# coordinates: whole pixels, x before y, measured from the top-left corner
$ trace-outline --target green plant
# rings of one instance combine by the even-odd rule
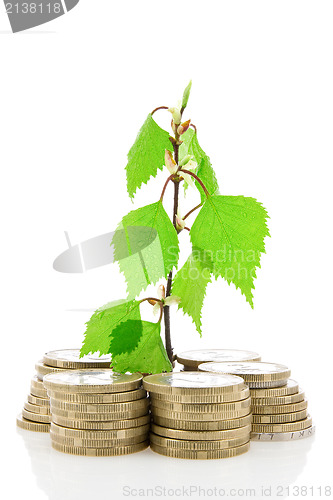
[[[233,282],[253,308],[253,293],[256,268],[260,266],[260,255],[265,251],[264,240],[269,234],[266,222],[268,216],[263,206],[253,198],[238,196],[225,196],[220,194],[217,179],[209,158],[199,145],[196,128],[189,120],[183,121],[183,114],[187,106],[191,86],[191,82],[185,90],[181,104],[177,108],[159,107],[149,114],[128,154],[128,163],[126,167],[128,194],[133,200],[136,190],[166,166],[170,174],[166,180],[159,200],[154,203],[132,211],[123,218],[113,238],[115,257],[126,279],[128,299],[110,303],[97,310],[88,322],[81,352],[81,356],[97,351],[101,354],[112,353],[112,366],[119,372],[134,371],[153,373],[172,370],[173,353],[170,332],[170,305],[175,302],[181,310],[192,318],[198,332],[202,335],[201,312],[208,283],[214,278],[223,277],[229,284]],[[199,191],[201,202],[181,218],[179,211],[179,186],[183,182],[185,191],[190,184]],[[177,269],[179,254],[178,234],[183,230],[189,231],[192,247],[192,253],[173,279],[173,271]],[[147,300],[160,313],[157,323],[141,321],[140,304]],[[174,136],[159,127],[152,116],[159,110],[168,110],[172,115],[171,126]],[[173,183],[174,197],[172,223],[163,206],[166,188]],[[166,290],[163,284],[159,286],[157,297],[149,297],[139,300],[135,298],[150,284],[155,284],[162,279],[166,279]],[[186,227],[188,217],[199,210],[191,228]],[[160,335],[161,324],[164,315],[165,348]]]

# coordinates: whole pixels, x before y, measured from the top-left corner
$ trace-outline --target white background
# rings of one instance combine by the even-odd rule
[[[82,0],[73,11],[51,23],[25,33],[12,35],[3,8],[0,17],[1,69],[0,89],[1,185],[1,227],[2,449],[7,462],[3,487],[7,498],[51,499],[104,497],[122,499],[122,487],[199,485],[203,486],[328,485],[332,442],[332,394],[331,387],[332,339],[332,135],[333,131],[332,2],[284,1],[174,2]],[[224,461],[191,462],[166,459],[149,451],[120,459],[90,459],[66,456],[51,450],[48,436],[16,431],[15,419],[26,397],[36,361],[48,350],[77,347],[82,343],[85,322],[94,308],[125,295],[125,284],[115,264],[78,275],[56,273],[51,266],[55,257],[67,248],[63,231],[67,230],[73,244],[114,229],[120,218],[134,207],[126,196],[125,175],[126,154],[148,112],[160,105],[175,105],[191,77],[194,83],[187,114],[197,126],[200,143],[211,158],[223,194],[254,196],[264,204],[270,215],[269,227],[271,234],[256,283],[254,311],[239,292],[221,280],[209,286],[203,314],[203,336],[200,340],[190,320],[173,310],[172,332],[175,351],[198,347],[241,348],[259,351],[264,360],[288,364],[308,396],[310,411],[318,428],[316,438],[283,445],[255,443],[245,456]],[[163,172],[137,195],[135,207],[157,200],[167,173]],[[166,128],[170,120],[161,113],[155,118]],[[184,248],[188,250],[188,234],[181,234]],[[193,204],[199,197],[193,192]]]

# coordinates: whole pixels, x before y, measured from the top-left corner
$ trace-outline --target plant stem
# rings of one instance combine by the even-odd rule
[[[210,195],[206,187],[199,177],[197,175],[190,171],[185,169],[181,169],[180,172],[184,171],[183,172],[188,174],[197,180],[197,181],[200,185],[204,191],[207,197],[210,196]]]
[[[170,310],[169,306],[165,306],[164,309],[165,340],[165,345],[167,354],[169,359],[172,364],[173,362],[173,350],[171,342],[170,317]],[[174,180],[174,198],[173,215],[172,219],[173,221],[173,225],[176,231],[176,215],[178,211],[179,193],[179,181]],[[175,133],[174,154],[174,160],[178,166],[179,160],[179,136],[177,132]],[[170,296],[171,292],[173,274],[171,269],[168,275],[166,293],[166,297]],[[185,110],[181,109],[181,114]]]
[[[169,108],[166,106],[162,106],[155,108],[151,113],[152,116],[156,111],[161,110],[166,110]]]
[[[202,205],[202,203],[199,204],[189,211],[183,218],[183,220],[184,220],[192,214],[195,210],[199,209]]]

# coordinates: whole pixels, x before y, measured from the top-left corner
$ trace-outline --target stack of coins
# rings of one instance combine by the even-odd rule
[[[95,354],[87,355],[81,358],[80,357],[80,349],[67,349],[63,350],[57,350],[46,353],[40,361],[36,363],[35,368],[37,373],[37,377],[41,380],[43,380],[44,375],[51,373],[72,369],[104,368],[110,368],[111,359],[111,355],[104,355],[100,357]]]
[[[259,354],[251,351],[231,349],[202,349],[198,350],[192,350],[180,353],[177,357],[178,362],[184,365],[184,371],[197,371],[200,364],[208,362],[215,362],[226,361],[230,362],[239,361],[261,361],[261,358]]]
[[[314,429],[311,418],[307,411],[308,404],[303,391],[299,389],[298,383],[293,380],[289,379],[290,371],[286,366],[280,364],[255,362],[245,363],[235,363],[222,362],[218,363],[205,363],[199,366],[199,370],[203,372],[232,374],[241,376],[250,389],[251,395],[251,408],[253,416],[251,438],[256,440],[269,441],[293,440],[310,436],[314,433]]]
[[[59,372],[71,369],[96,368],[110,368],[111,356],[107,355],[99,357],[96,355],[88,355],[80,358],[80,349],[67,349],[62,350],[51,351],[45,354],[42,360],[38,362],[35,366],[37,373],[31,381],[30,391],[21,414],[17,418],[17,425],[26,430],[45,432],[49,432],[51,419],[50,412],[50,402],[45,388],[43,384],[43,376],[52,372]]]
[[[52,417],[50,434],[53,448],[59,451],[76,455],[97,456],[108,456],[123,455],[143,450],[148,447],[149,423],[149,403],[146,392],[142,387],[142,374],[117,374],[107,369],[88,369],[84,370],[66,371],[48,374],[44,378],[44,384],[50,398],[50,404]]]
[[[150,393],[151,407],[153,422],[150,435],[150,445],[152,450],[160,454],[176,458],[195,459],[211,459],[231,457],[247,452],[249,448],[251,425],[251,415],[249,391],[241,377],[227,375],[211,374],[187,371],[178,373],[166,373],[144,377],[143,384],[144,388]]]

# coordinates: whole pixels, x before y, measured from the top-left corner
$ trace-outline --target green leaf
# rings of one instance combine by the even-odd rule
[[[127,290],[129,297],[133,298],[150,284],[154,284],[162,278],[166,278],[171,269],[177,266],[179,254],[179,246],[177,233],[164,209],[162,202],[157,202],[143,207],[131,212],[125,216],[114,235],[112,242],[114,246],[114,259],[118,261],[120,269],[123,273],[127,283]]]
[[[195,172],[202,181],[211,195],[219,193],[219,188],[214,169],[213,169],[209,158],[200,146],[197,137],[197,135],[193,129],[188,129],[188,131],[182,135],[183,144],[180,147],[180,161],[188,154],[193,156],[198,166]],[[206,196],[202,188],[199,183],[195,181],[197,187],[200,193],[201,201],[205,202]],[[184,181],[184,189],[187,190],[187,185]]]
[[[189,255],[189,257],[182,268],[177,273],[175,276],[172,288],[172,294],[181,298],[181,301],[177,309],[182,309],[184,313],[188,314],[192,319],[196,326],[197,330],[201,337],[202,333],[201,312],[206,292],[207,285],[211,280],[211,269],[205,265],[203,261],[200,258],[198,253]]]
[[[112,331],[112,335],[109,348],[109,353],[112,353],[112,357],[113,356],[125,353],[130,353],[137,347],[141,337],[143,333],[142,321],[134,320],[127,320],[122,322]]]
[[[100,355],[109,353],[111,336],[116,328],[123,322],[129,320],[140,320],[141,318],[139,306],[140,302],[134,300],[130,301],[126,300],[120,300],[109,303],[95,311],[95,312],[86,324],[87,326],[85,334],[85,338],[80,353],[80,357],[92,353],[99,351]]]
[[[122,373],[128,372],[157,373],[172,371],[172,366],[169,360],[160,335],[160,323],[154,323],[143,321],[142,322],[143,333],[136,349],[131,352],[112,356],[113,367],[115,371]],[[131,322],[131,328],[133,328],[133,322]]]
[[[190,81],[188,85],[185,89],[183,94],[182,103],[182,107],[184,110],[187,106],[189,98],[192,85],[192,81]]]
[[[253,300],[254,279],[256,276],[256,268],[260,266],[261,253],[265,252],[264,238],[270,235],[266,223],[268,216],[264,207],[253,198],[238,196],[226,196],[216,195],[208,197],[192,226],[190,233],[192,244],[199,249],[204,256],[203,261],[212,261],[214,277],[222,276],[229,284],[233,282],[242,292],[253,308]]]
[[[166,149],[172,152],[173,148],[169,139],[169,133],[158,126],[150,113],[139,132],[135,142],[128,153],[128,162],[126,167],[127,183],[127,188],[129,196],[133,199],[136,191],[143,183],[147,183],[151,176],[156,177],[158,169],[163,170],[165,150]]]

